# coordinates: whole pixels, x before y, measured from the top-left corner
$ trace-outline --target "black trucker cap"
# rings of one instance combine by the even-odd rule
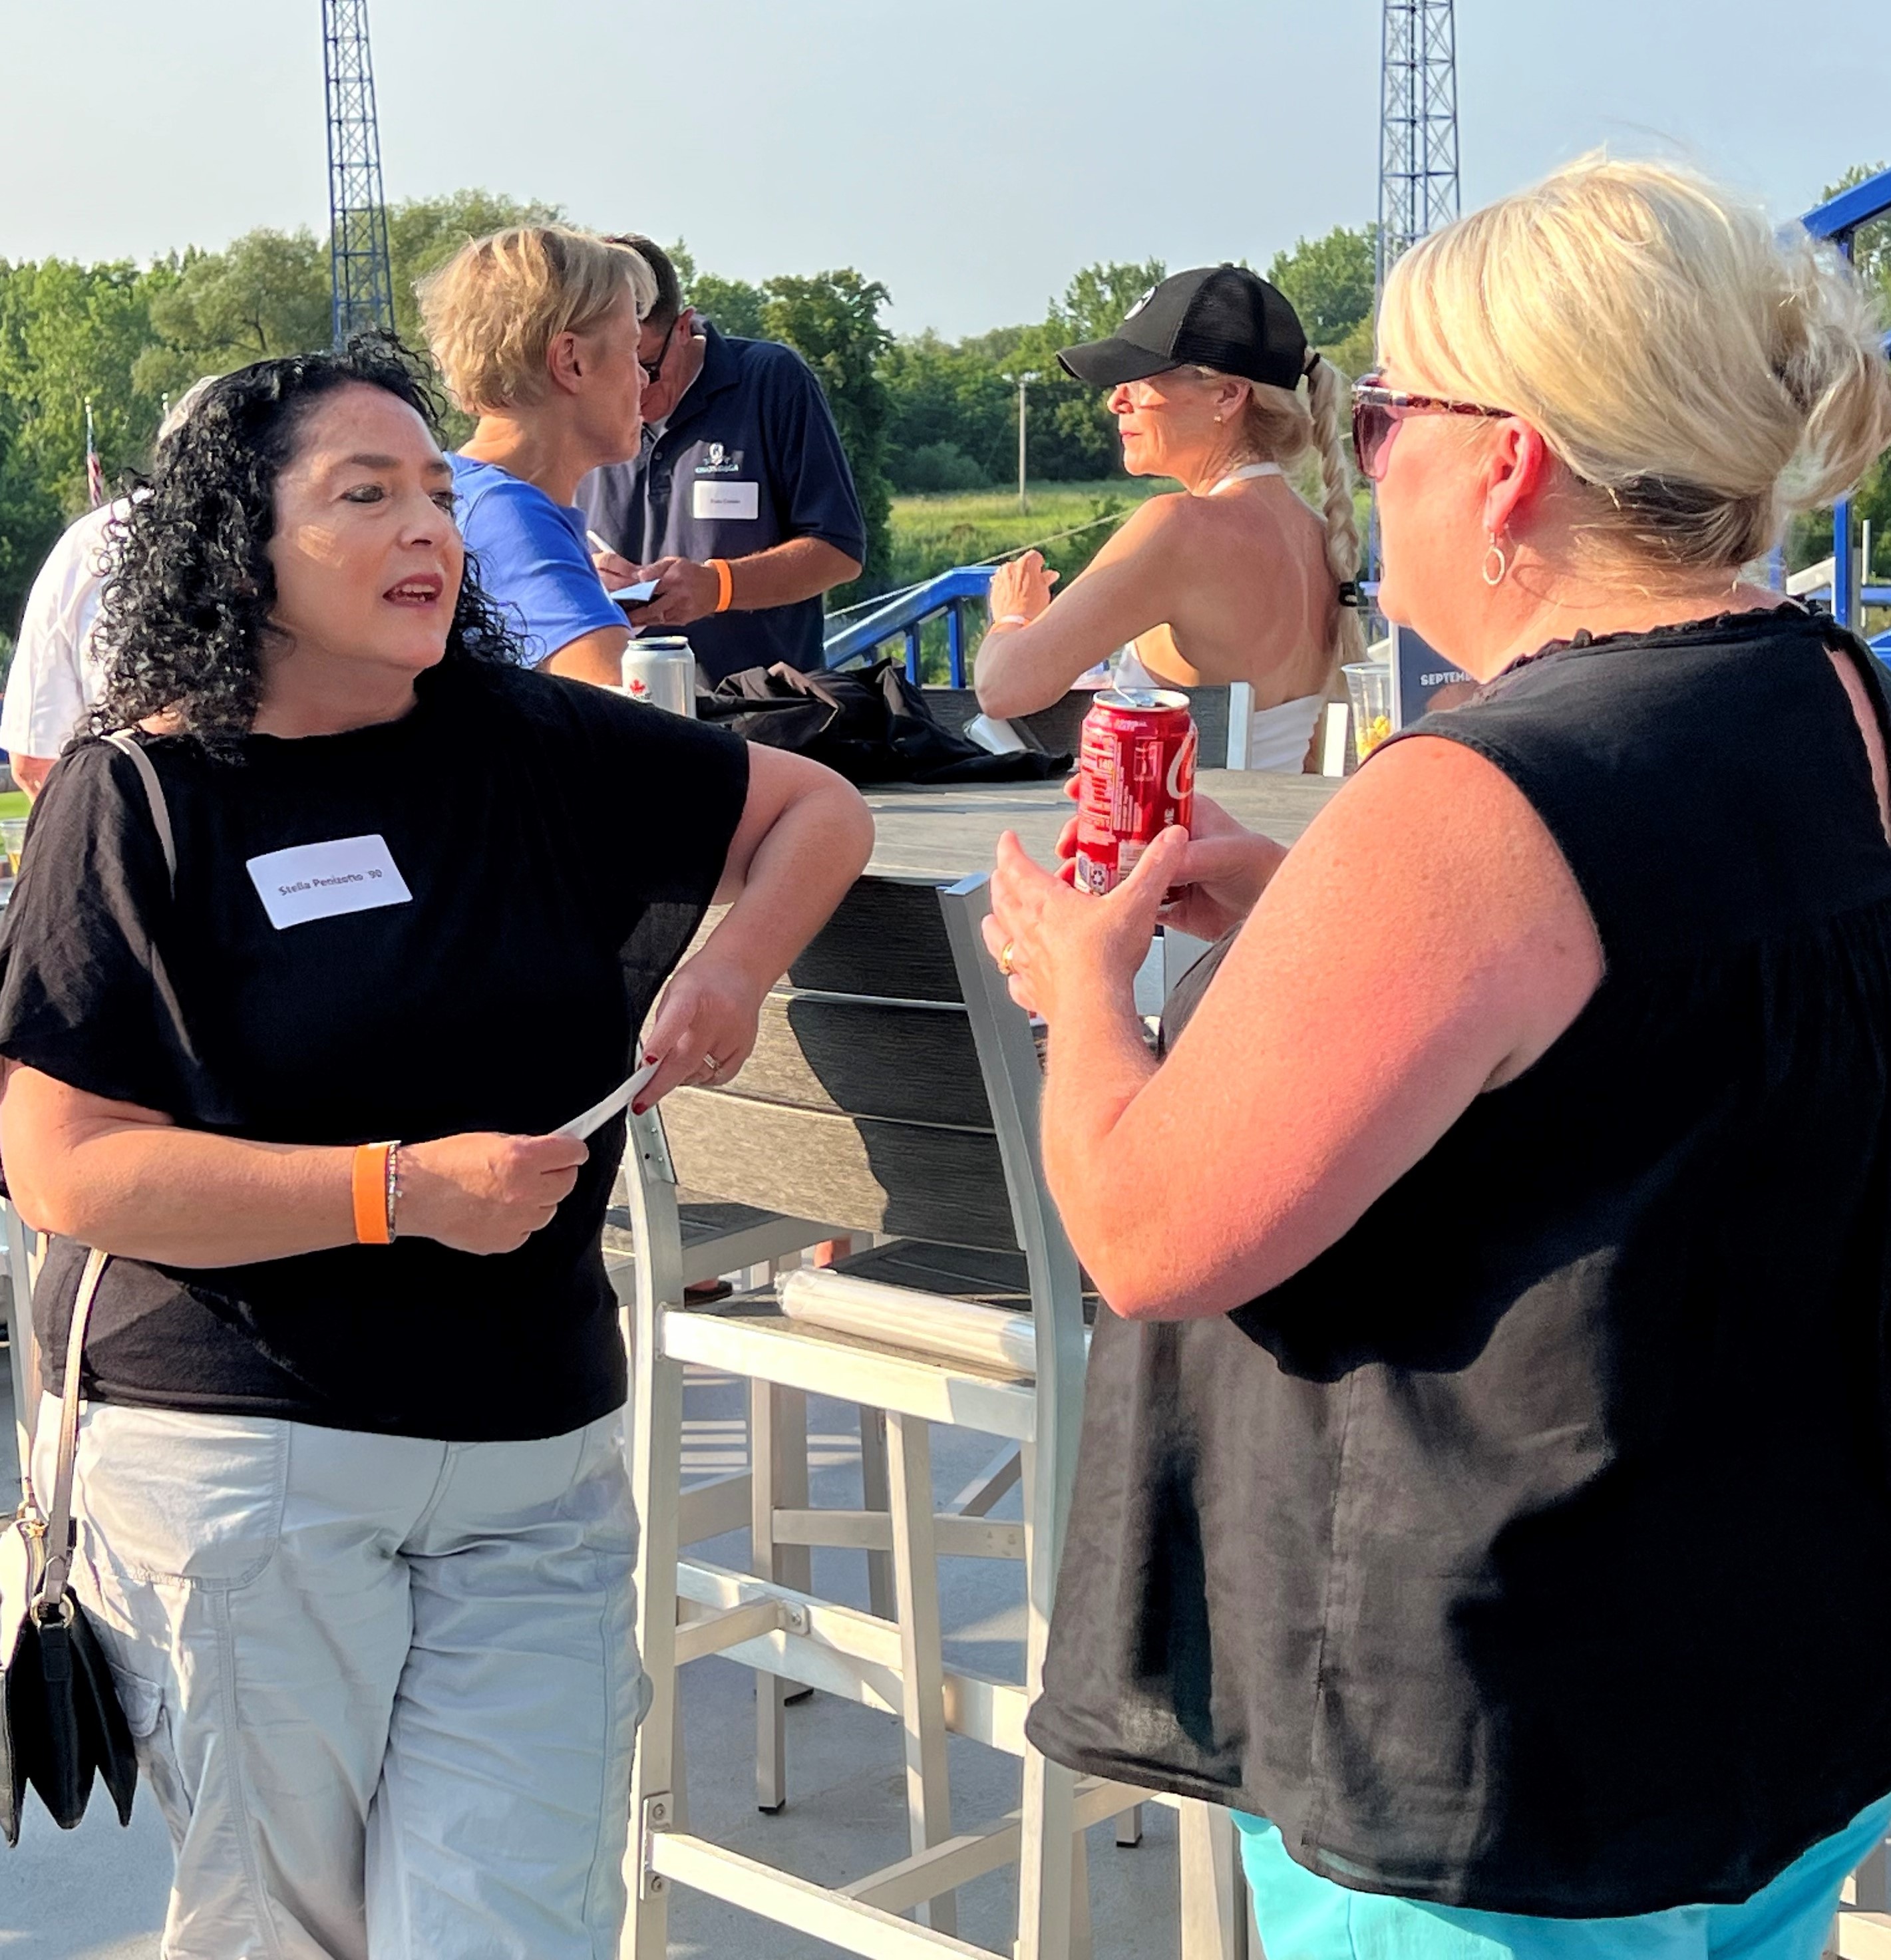
[[[1245,268],[1225,264],[1177,273],[1150,290],[1111,337],[1063,349],[1058,357],[1065,370],[1081,380],[1106,388],[1148,377],[1181,365],[1199,364],[1291,390],[1309,365],[1308,345],[1300,323],[1291,304],[1276,288]]]

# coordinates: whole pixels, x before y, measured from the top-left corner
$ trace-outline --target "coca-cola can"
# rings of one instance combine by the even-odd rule
[[[1169,825],[1189,826],[1199,737],[1185,694],[1148,688],[1100,692],[1081,724],[1075,864],[1078,888],[1102,895],[1126,877],[1154,838]]]
[[[621,667],[623,689],[629,697],[692,718],[696,712],[696,670],[692,644],[685,637],[633,637],[622,656]]]

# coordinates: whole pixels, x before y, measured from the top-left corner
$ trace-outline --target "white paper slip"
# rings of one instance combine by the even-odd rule
[[[600,1101],[552,1133],[580,1140],[586,1138],[628,1106],[656,1073],[658,1064],[652,1062],[639,1069]]]
[[[640,604],[648,602],[655,593],[658,581],[654,579],[646,579],[606,593],[606,597],[614,603]]]
[[[295,846],[251,858],[245,864],[271,922],[279,930],[314,920],[410,902],[412,896],[396,865],[382,835],[373,834]]]

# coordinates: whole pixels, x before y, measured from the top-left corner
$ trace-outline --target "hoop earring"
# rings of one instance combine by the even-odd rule
[[[1501,585],[1507,574],[1508,564],[1507,555],[1493,537],[1485,554],[1482,571],[1484,583],[1493,589]],[[1491,568],[1491,560],[1494,555],[1498,566],[1494,576]]]

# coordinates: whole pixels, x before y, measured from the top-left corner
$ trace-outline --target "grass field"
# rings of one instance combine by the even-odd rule
[[[30,800],[24,791],[0,793],[0,819],[24,818],[27,815]]]
[[[975,564],[1038,546],[1065,585],[1082,571],[1123,517],[1149,495],[1179,487],[1167,479],[1114,479],[1097,482],[1032,484],[1026,509],[1020,510],[1014,488],[895,497],[892,504],[893,560],[889,583],[896,588],[915,584],[957,566]],[[926,622],[922,634],[922,672],[928,684],[942,684],[947,678],[946,626],[941,617]]]
[[[1020,511],[1014,489],[896,497],[892,504],[893,584],[903,586],[950,568],[1040,544],[1048,561],[1068,580],[1084,568],[1123,515],[1149,495],[1179,487],[1167,480],[1118,478],[1091,482],[1032,484],[1027,508]]]

